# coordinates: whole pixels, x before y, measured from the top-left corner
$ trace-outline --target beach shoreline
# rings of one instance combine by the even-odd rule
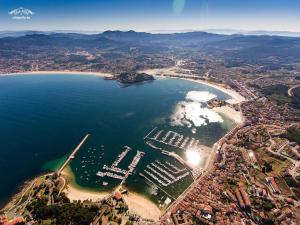
[[[166,77],[179,79],[186,80],[202,84],[212,87],[223,92],[227,94],[232,98],[226,101],[230,104],[237,104],[242,102],[245,101],[245,98],[239,94],[239,93],[232,89],[226,88],[220,85],[221,84],[213,83],[208,81],[190,78],[185,77],[187,76],[182,76],[182,77],[179,75],[175,77],[174,76],[162,75],[158,75],[154,74],[155,77],[162,77],[166,78]],[[92,75],[102,77],[111,77],[115,75],[113,73],[101,72],[92,72],[86,71],[88,72],[80,71],[29,71],[27,72],[7,73],[0,73],[0,77],[6,76],[23,75],[41,75],[52,74],[56,74],[83,75]],[[153,74],[149,72],[149,74],[151,74],[152,75]]]
[[[91,190],[87,188],[81,187],[80,186],[76,184],[75,177],[70,167],[71,166],[67,166],[61,173],[62,178],[65,179],[66,184],[65,185],[65,189],[64,187],[63,191],[70,200],[71,202],[76,201],[80,201],[89,200],[93,202],[97,202],[101,200],[109,195],[109,192]]]
[[[62,175],[67,181],[66,187],[63,191],[66,195],[71,201],[79,201],[84,202],[82,201],[88,200],[92,202],[98,202],[109,196],[110,192],[92,190],[86,189],[88,188],[81,187],[75,183],[75,178],[73,172],[69,166],[63,170]],[[139,216],[145,219],[158,220],[162,214],[162,210],[160,210],[156,204],[144,196],[140,194],[133,192],[128,192],[128,194],[124,194],[123,197],[125,201],[128,206],[130,212]]]
[[[124,194],[123,197],[125,201],[128,206],[130,212],[138,215],[142,217],[142,218],[151,219],[157,221],[158,221],[163,212],[156,204],[142,195],[134,192],[129,192],[128,194]]]
[[[198,77],[197,74],[187,74],[187,72],[192,72],[189,70],[183,69],[179,67],[180,63],[179,61],[175,66],[166,68],[148,69],[142,70],[138,72],[144,72],[157,77],[167,77],[180,79],[187,80],[209,86],[221,91],[231,96],[231,99],[227,100],[226,102],[230,104],[237,104],[242,102],[246,99],[242,96],[236,91],[231,88],[227,88],[222,85],[218,83],[216,83],[202,79],[199,79],[202,77]]]
[[[243,123],[244,121],[244,117],[240,111],[237,111],[233,108],[229,106],[223,106],[219,107],[216,107],[212,108],[212,110],[220,114],[222,114],[239,125]]]
[[[246,100],[245,99],[245,98],[237,92],[235,90],[227,88],[224,87],[219,84],[206,81],[202,80],[198,80],[189,78],[179,78],[182,79],[187,80],[198,83],[206,85],[214,88],[223,92],[231,97],[231,99],[226,100],[227,103],[232,104],[238,104]]]

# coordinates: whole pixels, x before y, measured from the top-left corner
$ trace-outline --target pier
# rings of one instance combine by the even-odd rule
[[[146,144],[152,148],[159,150],[162,150],[162,148],[155,146],[151,141],[147,141]]]
[[[155,164],[156,163],[160,166],[162,167],[169,172],[175,175],[180,174],[178,173],[185,172],[187,169],[185,167],[181,169],[180,169],[174,165],[168,162],[169,161],[164,162],[170,167],[168,167],[162,163],[157,160],[155,160]]]
[[[169,197],[174,200],[176,200],[176,198],[167,193],[167,192],[158,186],[151,180],[142,173],[139,173],[140,176],[145,178],[147,181],[151,183],[165,194]]]
[[[75,154],[77,153],[80,148],[84,143],[86,140],[90,135],[91,134],[87,134],[82,140],[79,144],[72,152],[65,162],[64,163],[59,169],[57,172],[57,175],[60,176],[61,174],[61,173],[68,164],[74,157],[75,159]]]
[[[136,167],[143,155],[144,157],[145,153],[146,152],[138,151],[137,152],[137,153],[133,159],[131,163],[128,167],[129,171],[128,169],[128,172],[130,175]]]
[[[154,127],[144,138],[144,140],[147,139],[148,135],[149,137],[153,131],[157,129],[157,127]]]
[[[120,162],[124,159],[127,154],[131,149],[130,147],[126,146],[125,145],[125,149],[119,156],[118,154],[118,158],[113,162],[112,167],[117,167]]]
[[[165,170],[159,166],[154,163],[150,163],[152,164],[150,165],[154,167],[163,173],[168,175],[171,179],[175,179],[175,177],[169,172]]]
[[[172,182],[171,180],[170,180],[161,173],[160,173],[150,166],[148,165],[147,164],[147,168],[161,178],[165,181],[167,182],[166,185],[166,186]]]
[[[128,170],[124,169],[118,167],[119,163],[124,159],[127,154],[131,149],[130,147],[126,146],[124,146],[124,151],[120,154],[118,155],[116,159],[112,164],[111,166],[103,165],[102,169],[105,171],[98,171],[96,174],[97,176],[102,177],[108,177],[121,180],[121,182],[119,186],[122,186],[128,177],[128,176],[132,174],[138,164],[140,160],[144,155],[145,153],[141,151],[137,151],[136,155],[135,155],[127,169]]]

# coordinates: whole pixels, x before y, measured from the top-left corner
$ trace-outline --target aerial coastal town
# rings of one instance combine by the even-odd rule
[[[209,161],[205,169],[195,175],[192,184],[176,199],[165,208],[157,220],[132,213],[126,202],[128,191],[120,185],[112,192],[96,201],[70,201],[65,192],[67,180],[64,175],[65,164],[56,172],[38,177],[28,184],[24,188],[4,209],[0,217],[0,225],[16,224],[127,224],[187,225],[200,224],[299,224],[300,218],[300,71],[298,55],[292,55],[289,62],[284,60],[285,52],[270,52],[267,59],[263,53],[254,57],[249,53],[245,55],[238,51],[247,51],[249,47],[241,46],[239,50],[235,48],[223,50],[222,42],[236,41],[237,37],[228,37],[212,35],[213,39],[221,39],[213,46],[213,42],[201,43],[204,50],[200,52],[193,46],[201,36],[209,36],[209,34],[190,34],[185,37],[190,43],[186,46],[171,39],[159,41],[154,36],[150,35],[160,47],[151,51],[148,45],[125,41],[126,50],[120,49],[115,38],[121,37],[110,31],[102,34],[104,45],[92,51],[87,43],[79,48],[56,46],[57,51],[50,54],[41,50],[39,57],[34,56],[39,48],[23,49],[13,47],[18,55],[8,55],[6,50],[14,38],[0,39],[0,70],[1,74],[53,71],[70,72],[70,71],[103,73],[108,74],[106,79],[113,79],[125,83],[131,83],[152,80],[156,77],[170,77],[195,81],[228,91],[232,98],[227,101],[215,99],[208,103],[210,108],[227,107],[241,114],[243,119],[213,146]],[[136,156],[126,171],[119,171],[124,175],[116,178],[125,182],[143,156],[143,152],[137,151]],[[123,156],[119,155],[113,165],[103,167],[103,171],[98,171],[97,176],[112,176]],[[144,138],[150,144],[161,140],[155,131]],[[25,39],[47,39],[45,34],[35,34],[19,38],[21,43]],[[123,33],[124,37],[141,38],[138,33],[132,31]],[[256,43],[259,37],[239,37],[240,39],[247,38]],[[71,208],[70,213],[78,216],[63,215],[67,208]],[[75,157],[76,148],[66,162],[66,164]],[[50,218],[61,218],[59,223],[52,223]],[[60,34],[52,34],[51,38],[56,41]],[[149,173],[155,168],[150,166],[150,170],[143,171],[142,175]],[[171,134],[169,143],[177,143]],[[124,157],[131,148],[126,146],[124,152]],[[297,44],[300,49],[300,39],[294,39]],[[180,178],[191,169],[187,167]],[[279,41],[291,41],[278,37]],[[158,169],[163,166],[156,162]],[[72,223],[66,221],[72,217]],[[260,37],[267,40],[271,37]]]

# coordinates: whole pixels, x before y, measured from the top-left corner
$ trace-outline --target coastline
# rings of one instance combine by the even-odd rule
[[[61,172],[62,178],[66,180],[66,183],[63,191],[70,200],[71,202],[74,201],[80,201],[89,200],[93,202],[96,202],[101,200],[109,195],[109,192],[98,191],[94,190],[90,190],[86,188],[81,187],[75,183],[75,178],[73,173],[69,165]]]
[[[245,98],[239,94],[239,93],[232,89],[226,88],[216,83],[214,83],[207,81],[201,80],[197,80],[192,78],[180,77],[180,75],[177,77],[170,76],[166,75],[158,75],[154,74],[155,77],[167,77],[181,79],[190,81],[206,85],[212,87],[221,91],[227,94],[232,98],[226,101],[230,104],[237,104],[242,102],[245,101]],[[29,72],[8,73],[0,73],[0,77],[3,76],[24,75],[30,74],[31,75],[36,75],[57,74],[62,74],[81,75],[92,75],[102,77],[110,77],[115,75],[113,73],[101,72],[97,72],[69,71],[27,71]],[[152,75],[152,71],[148,73]]]
[[[212,110],[220,114],[222,114],[229,118],[230,120],[234,121],[238,125],[243,123],[244,122],[244,118],[241,112],[239,111],[237,111],[233,108],[229,106],[222,106],[220,107],[216,107],[212,108]]]
[[[54,74],[58,74],[81,75],[90,75],[102,77],[109,77],[113,76],[113,73],[99,72],[92,72],[74,71],[29,71],[27,72],[8,73],[0,73],[0,77],[6,76],[21,75],[29,75],[27,74],[34,75],[39,75]]]
[[[239,94],[239,93],[234,90],[230,88],[226,88],[220,84],[204,80],[200,80],[196,75],[190,74],[186,74],[186,72],[191,72],[188,70],[186,70],[179,67],[180,63],[180,61],[178,61],[176,65],[172,67],[164,68],[151,69],[147,69],[139,71],[140,72],[144,72],[157,77],[167,77],[180,79],[187,80],[195,82],[209,86],[219,90],[231,96],[231,99],[227,100],[226,102],[230,104],[237,104],[242,102],[245,101],[245,98]]]
[[[11,209],[17,202],[21,201],[21,200],[26,194],[39,180],[39,179],[43,179],[43,178],[52,174],[52,172],[50,173],[43,173],[39,175],[34,176],[25,180],[22,184],[18,186],[18,191],[11,196],[5,204],[4,203],[2,208],[0,208],[0,211],[6,211]]]
[[[124,198],[131,212],[136,214],[144,218],[158,220],[163,212],[151,201],[145,197],[137,193],[129,193],[128,195],[124,195]],[[77,200],[83,201],[85,200],[98,201],[106,197],[110,193],[106,192],[98,192],[94,190],[89,190],[78,186],[73,182],[67,182],[64,191],[69,199],[72,201]],[[162,76],[158,76],[156,77],[169,78],[167,77],[186,80],[206,85],[217,89],[227,94],[232,98],[226,101],[231,104],[237,104],[245,100],[239,93],[231,89],[228,89],[220,85],[212,83],[207,81],[197,80],[189,78],[180,77]],[[5,74],[0,74],[0,76],[23,75],[31,74],[35,75],[58,74],[85,75],[92,75],[102,77],[109,76],[113,76],[113,74],[109,73],[90,72],[68,71],[37,71],[33,72],[28,72]],[[242,123],[243,120],[242,113],[228,106],[219,107],[213,108],[216,112],[222,113],[237,123]],[[67,180],[70,179],[74,181],[74,178],[72,178],[72,171],[69,172],[67,168],[63,171],[63,175],[67,177]]]
[[[62,176],[67,180],[65,189],[63,191],[66,195],[71,201],[81,201],[88,200],[94,202],[100,201],[106,197],[108,197],[110,193],[109,192],[90,190],[79,186],[75,183],[74,179],[74,175],[69,166],[68,166],[62,171]],[[134,192],[130,192],[123,195],[125,201],[128,206],[130,212],[140,216],[146,219],[158,220],[162,213],[162,212],[155,203],[148,199],[142,195]]]
[[[197,80],[189,78],[178,78],[181,79],[187,80],[202,84],[212,87],[225,93],[231,97],[231,99],[226,100],[227,103],[232,104],[237,104],[242,102],[245,101],[245,98],[237,92],[236,91],[232,89],[226,88],[216,83],[214,83],[202,80]]]
[[[128,206],[130,212],[138,215],[142,217],[142,218],[151,219],[157,221],[158,221],[163,212],[163,211],[159,209],[156,205],[156,204],[149,200],[145,197],[144,196],[134,192],[129,192],[128,194],[124,194],[123,196],[125,201]]]

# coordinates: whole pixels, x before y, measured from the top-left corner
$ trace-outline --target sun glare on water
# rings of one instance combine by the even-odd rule
[[[187,161],[190,165],[195,166],[196,166],[200,163],[201,157],[200,152],[196,150],[192,149],[188,149],[188,151],[187,149],[185,153],[186,155]]]

